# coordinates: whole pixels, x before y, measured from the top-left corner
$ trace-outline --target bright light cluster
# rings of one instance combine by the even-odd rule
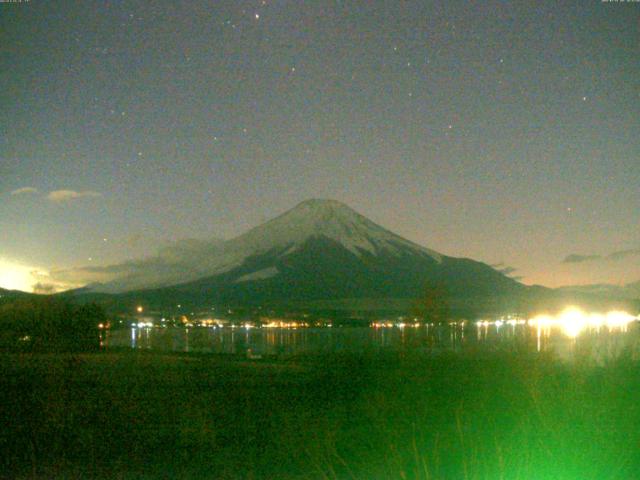
[[[605,314],[593,313],[587,313],[575,307],[571,307],[566,309],[556,316],[542,315],[537,316],[529,320],[528,324],[534,326],[539,330],[547,331],[553,328],[557,327],[561,328],[564,334],[573,339],[585,330],[598,330],[603,327],[613,330],[626,331],[629,324],[638,319],[626,312],[620,311],[611,311]]]
[[[496,326],[498,329],[504,325],[508,325],[513,327],[517,325],[527,324],[526,320],[524,320],[517,318],[512,318],[510,317],[506,319],[502,318],[497,320],[479,320],[474,323],[478,327],[484,327],[486,328],[492,325]]]
[[[136,326],[139,328],[153,327],[154,326],[153,322],[138,322],[136,323],[132,323],[132,328],[135,328]]]
[[[309,324],[305,322],[301,322],[293,321],[289,322],[285,321],[274,320],[262,325],[263,328],[289,328],[293,329],[300,328],[304,328],[309,326]]]
[[[403,329],[406,327],[410,327],[417,328],[423,325],[422,323],[416,322],[409,323],[401,322],[382,321],[378,321],[370,324],[370,326],[377,329],[380,328],[398,328]],[[429,324],[424,324],[425,325]]]

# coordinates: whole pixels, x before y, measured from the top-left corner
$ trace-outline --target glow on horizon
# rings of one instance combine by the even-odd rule
[[[41,271],[36,267],[30,266],[18,263],[4,258],[0,258],[0,288],[11,290],[18,290],[28,292],[33,292],[33,286],[36,282],[36,281],[32,273]]]

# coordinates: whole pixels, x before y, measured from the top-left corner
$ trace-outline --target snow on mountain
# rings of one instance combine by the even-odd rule
[[[357,257],[367,254],[375,256],[381,254],[391,255],[412,254],[431,258],[437,262],[442,262],[442,255],[405,239],[381,227],[342,203],[332,200],[311,199],[303,202],[287,212],[229,241],[183,241],[162,250],[154,257],[106,267],[88,267],[81,269],[92,282],[102,282],[92,287],[93,291],[115,293],[129,290],[159,287],[192,281],[200,278],[222,274],[242,266],[248,258],[273,253],[277,258],[293,253],[311,239],[323,238],[336,242]],[[278,274],[277,268],[267,269],[263,272],[251,272],[237,279],[236,282],[267,278]]]
[[[247,282],[245,281],[261,280],[265,279],[270,278],[280,273],[277,267],[267,267],[267,268],[243,275],[237,278],[234,283]]]
[[[403,248],[415,250],[430,256],[437,261],[441,261],[442,256],[438,253],[415,244],[381,227],[344,204],[334,200],[313,199],[302,202],[284,214],[253,229],[230,242],[242,250],[259,253],[288,247],[284,253],[290,253],[310,238],[325,237],[338,243],[358,257],[367,252],[374,255],[384,250],[392,254],[399,254]]]

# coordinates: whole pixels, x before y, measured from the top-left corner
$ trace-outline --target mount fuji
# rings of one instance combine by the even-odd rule
[[[528,288],[486,264],[469,259],[450,257],[416,244],[395,234],[375,223],[338,201],[313,199],[305,201],[283,214],[229,241],[195,242],[175,245],[170,252],[149,259],[103,268],[116,277],[106,282],[89,286],[83,292],[119,293],[123,299],[145,299],[161,307],[181,302],[196,307],[221,302],[228,305],[272,305],[295,302],[332,302],[350,299],[413,299],[423,297],[426,288],[435,285],[445,290],[451,299],[463,299],[466,304],[476,301],[486,303],[498,298],[518,296]]]

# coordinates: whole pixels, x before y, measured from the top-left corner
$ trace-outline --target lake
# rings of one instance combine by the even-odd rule
[[[402,326],[381,324],[367,327],[300,328],[232,327],[148,327],[112,330],[107,333],[103,343],[107,349],[113,347],[160,351],[253,355],[283,355],[373,352],[395,350],[410,350],[423,353],[485,349],[505,349],[520,348],[547,352],[552,351],[561,359],[570,360],[579,356],[588,356],[599,362],[627,351],[634,355],[640,354],[640,325],[635,321],[616,326],[599,326],[595,328],[583,328],[579,331],[559,325],[542,325],[530,322],[492,322],[484,321],[450,325],[406,324]]]

